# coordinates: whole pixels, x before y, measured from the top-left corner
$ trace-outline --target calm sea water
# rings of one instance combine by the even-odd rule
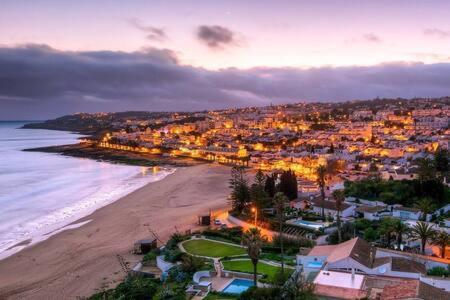
[[[79,158],[65,157],[57,154],[21,151],[21,149],[75,143],[79,135],[58,131],[30,129],[18,129],[24,122],[0,122],[0,259],[20,250],[23,246],[14,246],[21,242],[30,240],[34,243],[48,237],[48,233],[53,232],[111,202],[150,182],[160,180],[175,170],[164,169],[156,172],[152,169],[114,164]]]

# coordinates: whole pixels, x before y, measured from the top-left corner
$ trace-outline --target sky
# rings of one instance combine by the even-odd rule
[[[389,97],[436,97],[450,95],[450,1],[392,1],[336,0],[295,1],[277,0],[271,1],[167,0],[161,1],[79,0],[75,1],[55,0],[0,0],[0,119],[45,119],[82,111],[89,112],[133,110],[195,110],[304,101],[335,101]]]

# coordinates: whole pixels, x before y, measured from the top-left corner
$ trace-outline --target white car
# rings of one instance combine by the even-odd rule
[[[220,225],[218,226],[222,225],[221,221],[219,219],[215,219],[214,222],[215,225]]]

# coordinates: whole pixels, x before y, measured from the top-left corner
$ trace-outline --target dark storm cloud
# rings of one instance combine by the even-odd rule
[[[431,36],[441,38],[450,38],[450,30],[444,30],[437,28],[428,28],[423,31],[424,35],[429,36]]]
[[[129,18],[128,23],[139,30],[145,33],[148,40],[161,42],[167,40],[167,35],[164,29],[156,27],[145,25],[143,25],[141,21],[138,19],[130,19]]]
[[[377,97],[430,97],[450,95],[450,64],[395,63],[366,67],[328,67],[307,69],[289,68],[256,68],[243,70],[234,68],[213,71],[180,64],[172,50],[149,48],[139,52],[130,53],[109,51],[79,52],[59,51],[44,45],[29,45],[17,48],[0,48],[0,119],[25,119],[48,118],[70,113],[80,112],[139,110],[197,110],[291,102],[302,100],[343,100],[366,99]]]
[[[227,46],[234,45],[238,44],[235,33],[229,29],[221,26],[212,26],[202,25],[197,28],[196,34],[198,39],[207,46],[212,49],[221,49]]]

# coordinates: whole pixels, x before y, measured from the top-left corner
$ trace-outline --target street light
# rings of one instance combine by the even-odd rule
[[[256,208],[254,207],[252,207],[251,210],[255,215],[255,219],[254,224],[255,222],[255,227],[257,227],[257,217],[258,213]]]

